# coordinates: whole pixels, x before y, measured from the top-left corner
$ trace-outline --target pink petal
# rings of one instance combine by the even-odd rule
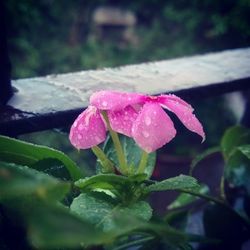
[[[140,94],[112,91],[101,91],[94,93],[90,98],[90,104],[96,107],[101,110],[119,110],[125,108],[126,106],[144,102],[144,100],[145,96]]]
[[[176,115],[185,126],[189,130],[198,134],[202,137],[203,141],[205,140],[205,134],[202,125],[193,113],[193,108],[187,103],[180,98],[172,95],[171,96],[165,95],[160,97],[162,98],[158,102],[164,107],[176,114]]]
[[[70,131],[70,135],[69,137],[72,144],[72,145],[78,149],[85,149],[90,148],[99,144],[105,140],[106,136],[106,128],[99,111],[93,106],[89,106],[88,108],[79,115],[73,124]]]
[[[149,153],[154,151],[161,147],[170,141],[175,137],[176,133],[173,123],[169,117],[164,111],[158,103],[149,102],[144,105],[135,122],[132,128],[132,134],[134,139],[139,146],[147,152]]]
[[[167,100],[167,101],[171,100],[181,104],[187,107],[188,107],[193,110],[192,106],[188,103],[179,97],[173,94],[170,94],[166,95],[161,95],[158,97],[158,101],[161,103]]]
[[[138,115],[138,114],[133,107],[129,106],[126,107],[126,108],[119,111],[108,111],[108,116],[110,123],[112,129],[117,132],[125,135],[131,137],[132,135],[132,126],[136,119]]]

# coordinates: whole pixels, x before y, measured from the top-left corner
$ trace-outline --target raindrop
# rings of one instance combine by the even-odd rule
[[[148,127],[151,123],[151,118],[146,116],[145,119],[145,123]]]
[[[102,106],[106,107],[107,106],[107,102],[105,101],[103,101],[102,104]]]
[[[73,124],[73,127],[77,127],[77,122],[76,120]]]
[[[78,130],[81,131],[85,128],[84,127],[81,123],[78,127]]]
[[[146,138],[150,137],[149,136],[149,133],[146,131],[142,131],[143,136]]]
[[[77,138],[80,140],[82,139],[82,135],[78,134]]]

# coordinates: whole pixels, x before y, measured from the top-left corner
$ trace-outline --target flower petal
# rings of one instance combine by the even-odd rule
[[[176,133],[173,123],[169,117],[164,111],[158,103],[149,102],[144,105],[135,122],[132,128],[132,135],[137,144],[148,153],[152,152],[161,147],[170,141],[175,137]]]
[[[205,134],[202,125],[193,113],[193,109],[190,105],[180,98],[172,95],[171,96],[167,95],[164,95],[159,99],[159,103],[164,107],[176,114],[176,115],[184,125],[189,130],[198,134],[202,137],[203,141],[205,140]]]
[[[79,115],[73,124],[70,131],[70,135],[69,138],[73,146],[77,148],[78,149],[85,149],[90,148],[99,144],[105,140],[106,136],[106,128],[102,118],[99,111],[93,106],[89,106],[88,108]]]
[[[90,104],[96,107],[101,110],[113,110],[113,111],[122,109],[129,105],[131,105],[144,102],[145,96],[140,94],[112,91],[101,91],[94,93],[90,98]]]
[[[127,106],[127,107],[121,110],[117,111],[108,111],[108,116],[110,124],[112,129],[117,132],[125,135],[131,137],[132,135],[132,126],[136,119],[138,115],[138,114],[133,107],[129,106]]]
[[[166,95],[160,95],[158,98],[158,99],[160,103],[163,102],[164,104],[164,101],[169,101],[171,100],[181,104],[187,107],[188,107],[193,110],[192,106],[188,103],[179,97],[173,94],[170,94]]]

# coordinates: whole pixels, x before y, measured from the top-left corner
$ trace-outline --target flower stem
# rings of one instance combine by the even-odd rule
[[[132,241],[119,246],[113,249],[115,250],[119,250],[128,249],[130,247],[137,246],[144,243],[154,239],[154,237],[153,236],[150,236],[146,237]]]
[[[138,173],[141,174],[139,173],[144,173],[146,166],[149,154],[143,150],[142,153],[141,159],[140,162],[138,169]]]
[[[109,122],[108,117],[105,111],[102,111],[103,118],[105,119],[111,137],[115,148],[121,171],[124,175],[127,175],[129,171],[128,170],[126,159],[123,151],[122,146],[120,142],[118,134],[113,130],[112,129]]]
[[[104,172],[114,172],[114,169],[112,161],[109,160],[101,148],[97,146],[95,146],[91,148],[94,154],[96,155],[100,162],[104,170]]]
[[[224,175],[222,175],[220,183],[220,194],[222,199],[226,202],[227,201],[226,199],[225,188],[224,190],[225,186],[224,188],[225,180]]]
[[[194,192],[190,190],[179,189],[180,192],[191,194],[191,195],[199,197],[206,200],[210,202],[212,202],[223,207],[234,214],[246,227],[250,232],[250,222],[245,219],[238,213],[229,205],[222,200],[205,194],[201,194],[196,192]]]

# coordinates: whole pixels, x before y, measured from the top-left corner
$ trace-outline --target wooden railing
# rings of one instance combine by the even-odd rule
[[[250,48],[245,48],[226,51],[163,61],[131,65],[118,68],[110,68],[99,70],[92,70],[79,72],[26,79],[12,81],[12,85],[16,90],[15,94],[10,100],[7,105],[0,107],[0,134],[15,136],[25,133],[66,126],[72,123],[73,119],[87,106],[89,97],[93,92],[104,89],[126,91],[133,91],[151,94],[168,93],[175,93],[187,100],[194,98],[200,98],[233,91],[250,89]]]

